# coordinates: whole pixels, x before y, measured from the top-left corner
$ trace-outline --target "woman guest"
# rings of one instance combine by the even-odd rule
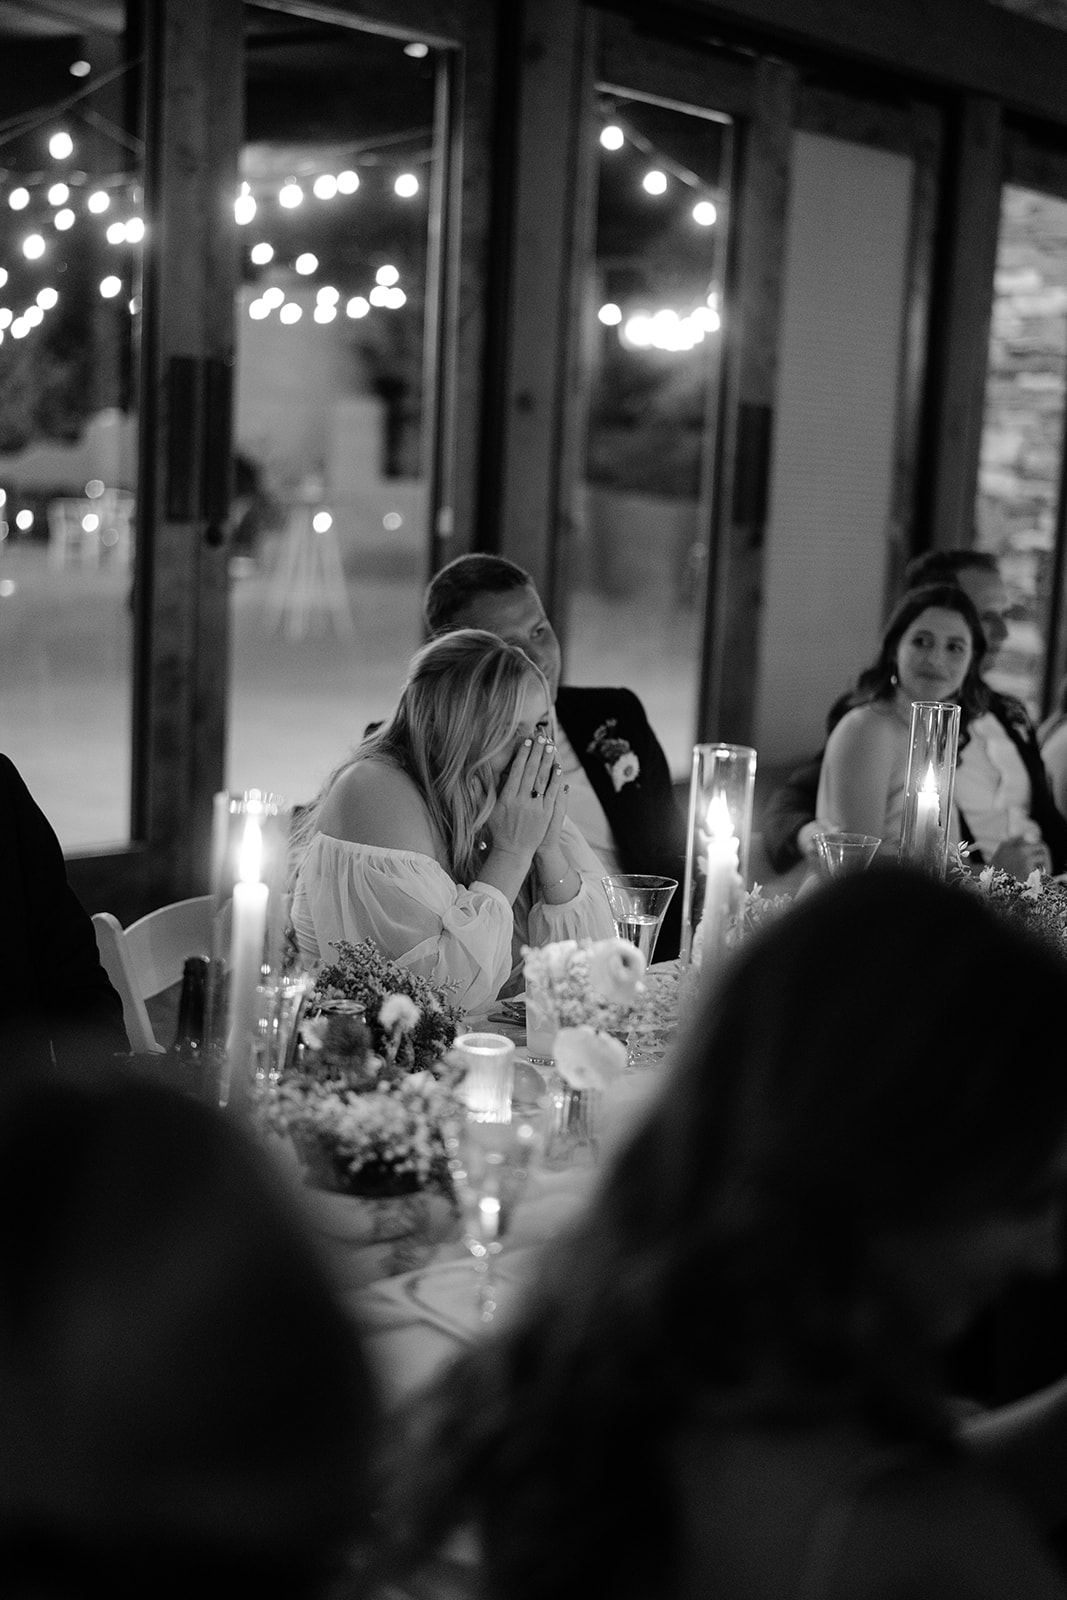
[[[566,791],[556,756],[550,695],[543,674],[519,648],[481,630],[463,629],[432,642],[414,657],[394,717],[364,739],[357,752],[330,780],[300,827],[306,842],[297,872],[291,918],[304,959],[327,956],[332,942],[372,940],[387,954],[446,990],[452,1003],[475,1013],[519,980],[521,946],[584,936],[609,937],[615,928],[601,884],[602,865],[566,815]]]
[[[972,860],[991,863],[1024,879],[1035,867],[1047,872],[1067,854],[1067,824],[1052,802],[1028,719],[994,713],[990,692],[980,677],[985,642],[979,617],[968,595],[954,585],[934,585],[911,591],[902,598],[889,618],[875,662],[860,675],[857,686],[828,739],[819,780],[817,815],[834,818],[838,828],[882,837],[884,853],[895,855],[900,837],[912,701],[957,701],[962,709],[952,838],[973,843]]]
[[[889,867],[808,895],[740,950],[724,981],[706,994],[646,1119],[606,1171],[587,1213],[555,1246],[510,1322],[447,1372],[424,1420],[420,1455],[404,1454],[391,1518],[409,1563],[439,1549],[454,1528],[473,1527],[483,1556],[485,1591],[501,1600],[590,1597],[749,1600],[785,1595],[817,1600],[1011,1596],[1013,1600],[1064,1600],[1067,1589],[1026,1508],[967,1457],[939,1382],[939,1351],[1013,1274],[1055,1268],[1067,1161],[1067,1074],[1044,1042],[1048,1018],[1061,1012],[1067,973],[1062,957],[1032,944],[973,895]],[[1002,1432],[1018,1485],[1034,1464],[1012,1425]],[[1000,995],[997,1007],[955,1007],[945,1027],[945,998],[964,991]]]

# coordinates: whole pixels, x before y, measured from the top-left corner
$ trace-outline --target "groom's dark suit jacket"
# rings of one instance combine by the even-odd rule
[[[667,760],[637,696],[625,688],[559,686],[555,707],[557,716],[606,814],[623,871],[659,874],[677,879],[678,885],[656,947],[655,958],[663,961],[678,954],[685,853],[685,822],[676,802]],[[617,758],[605,755],[603,746],[610,741],[622,741],[637,760],[637,775],[617,787],[611,772]]]
[[[91,1058],[104,1059],[129,1050],[120,999],[100,964],[92,922],[68,883],[61,846],[49,822],[36,804],[12,761],[0,754],[0,976],[0,1070],[18,1065],[47,1064],[52,1049],[59,1064],[77,1067]]]

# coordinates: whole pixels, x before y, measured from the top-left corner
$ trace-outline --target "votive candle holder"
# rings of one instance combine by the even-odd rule
[[[720,742],[694,745],[689,798],[680,955],[683,966],[694,962],[698,931],[703,921],[720,935],[724,927],[727,897],[737,873],[747,880],[757,756],[755,748]],[[707,960],[710,954],[705,945],[703,959]]]

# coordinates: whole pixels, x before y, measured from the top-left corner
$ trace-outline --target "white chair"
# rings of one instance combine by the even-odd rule
[[[185,959],[191,955],[212,956],[212,895],[193,897],[158,908],[124,928],[110,912],[96,913],[92,919],[102,964],[122,1000],[126,1030],[134,1052],[163,1054],[166,1048],[156,1040],[145,1001],[181,981]]]

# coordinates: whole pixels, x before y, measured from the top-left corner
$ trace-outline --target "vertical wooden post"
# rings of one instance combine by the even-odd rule
[[[1003,176],[1003,130],[999,104],[975,97],[966,101],[955,134],[955,158],[951,166],[943,233],[947,265],[931,321],[936,340],[933,361],[933,385],[926,436],[928,488],[919,541],[930,548],[968,547],[973,541],[975,501],[984,407],[990,324]]]
[[[709,561],[709,599],[698,723],[701,737],[750,742],[755,718],[765,535],[777,372],[777,342],[783,284],[785,229],[793,116],[797,87],[795,70],[765,59],[758,65],[755,108],[739,139],[740,158],[735,171],[730,271],[725,300],[726,367],[718,512]]]

